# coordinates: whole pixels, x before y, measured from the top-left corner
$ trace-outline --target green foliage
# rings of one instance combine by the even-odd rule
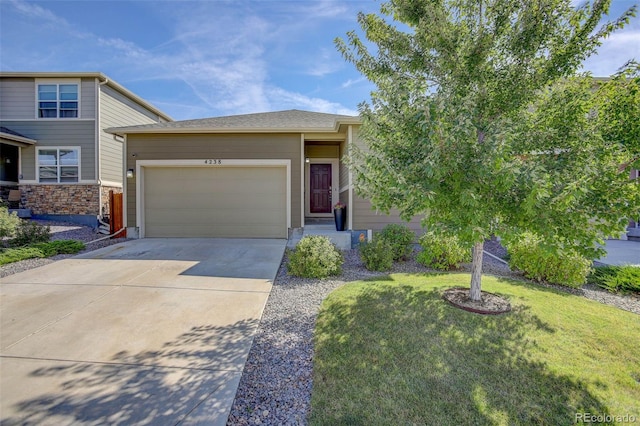
[[[595,284],[612,292],[635,292],[640,293],[640,267],[626,265],[624,266],[614,266],[598,267],[594,269],[587,279],[588,283]]]
[[[34,221],[27,220],[21,221],[15,232],[15,236],[11,241],[11,245],[15,247],[24,246],[41,242],[48,242],[50,238],[50,227],[41,225]]]
[[[359,249],[361,259],[368,270],[375,271],[386,271],[392,268],[394,257],[394,251],[388,240],[387,240],[376,235],[371,242],[364,242],[360,244]]]
[[[460,264],[471,260],[471,253],[470,249],[462,245],[458,237],[454,235],[447,235],[439,234],[431,231],[424,234],[419,240],[422,250],[417,257],[418,262],[430,268],[441,270],[447,270],[459,268]]]
[[[0,238],[6,237],[10,237],[14,235],[20,223],[20,219],[15,212],[11,214],[8,212],[8,208],[5,206],[0,206]]]
[[[571,248],[559,251],[552,246],[545,245],[540,237],[527,233],[507,243],[507,248],[510,254],[509,262],[510,268],[522,271],[527,278],[572,287],[579,287],[584,284],[591,269],[591,262]]]
[[[640,120],[636,119],[640,116],[640,64],[635,61],[630,61],[608,81],[602,82],[598,85],[598,90],[596,94],[597,118],[604,139],[613,143],[619,144],[627,149],[634,157],[635,162],[640,160]],[[640,168],[640,163],[635,163],[634,168]]]
[[[400,0],[382,4],[380,14],[358,14],[358,21],[366,41],[355,31],[348,32],[346,40],[336,39],[337,48],[376,88],[360,107],[363,124],[357,135],[364,147],[353,146],[347,158],[358,194],[372,200],[374,207],[386,213],[397,207],[405,220],[421,214],[426,228],[458,236],[465,245],[472,246],[495,234],[507,239],[528,229],[560,247],[574,249],[587,256],[596,255],[596,242],[624,230],[626,218],[640,216],[640,182],[631,183],[627,172],[620,172],[620,166],[633,160],[634,155],[620,143],[607,141],[600,130],[594,81],[587,74],[573,79],[585,59],[593,54],[604,38],[628,24],[638,8],[634,4],[618,18],[599,26],[609,11],[610,1],[600,1],[575,8],[566,0],[531,1],[499,0],[490,2],[471,0]],[[619,117],[627,102],[611,105],[610,117]],[[630,108],[624,120],[639,123],[638,108]],[[478,279],[471,286],[479,287]]]
[[[413,251],[412,243],[415,239],[415,234],[406,225],[394,224],[387,224],[377,236],[381,239],[385,241],[390,245],[393,258],[394,261],[401,261],[409,258]]]
[[[8,248],[0,251],[0,265],[11,263],[32,258],[44,258],[60,254],[74,254],[86,248],[82,242],[74,240],[59,240],[55,241],[38,243],[32,245],[14,248]]]
[[[287,267],[290,274],[307,278],[324,278],[333,275],[340,275],[343,262],[342,254],[328,238],[324,236],[312,236],[303,237],[294,250],[289,252],[289,261]]]

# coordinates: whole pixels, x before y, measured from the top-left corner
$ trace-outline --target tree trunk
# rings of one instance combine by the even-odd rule
[[[472,271],[470,290],[469,296],[472,301],[481,301],[481,278],[482,274],[483,252],[483,241],[475,244],[473,248]]]

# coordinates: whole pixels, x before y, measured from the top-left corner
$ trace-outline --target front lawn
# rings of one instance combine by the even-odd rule
[[[454,308],[441,298],[442,290],[454,286],[469,286],[469,274],[412,275],[400,274],[375,280],[350,283],[334,291],[322,304],[315,332],[314,378],[310,421],[311,425],[454,424],[573,424],[576,420],[595,419],[587,416],[608,415],[613,424],[625,419],[620,416],[640,417],[640,316],[577,296],[523,282],[483,276],[483,289],[509,298],[513,311],[499,316],[481,316]]]

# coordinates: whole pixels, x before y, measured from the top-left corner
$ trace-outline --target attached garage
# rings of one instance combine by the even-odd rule
[[[286,238],[290,224],[290,197],[289,160],[160,160],[160,161],[138,161],[138,192],[139,200],[138,219],[144,237],[208,237],[231,238]]]

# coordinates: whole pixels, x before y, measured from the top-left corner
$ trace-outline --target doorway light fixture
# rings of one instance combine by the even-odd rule
[[[134,170],[132,169],[128,169],[126,173],[126,177],[129,178],[133,178],[134,176]]]

